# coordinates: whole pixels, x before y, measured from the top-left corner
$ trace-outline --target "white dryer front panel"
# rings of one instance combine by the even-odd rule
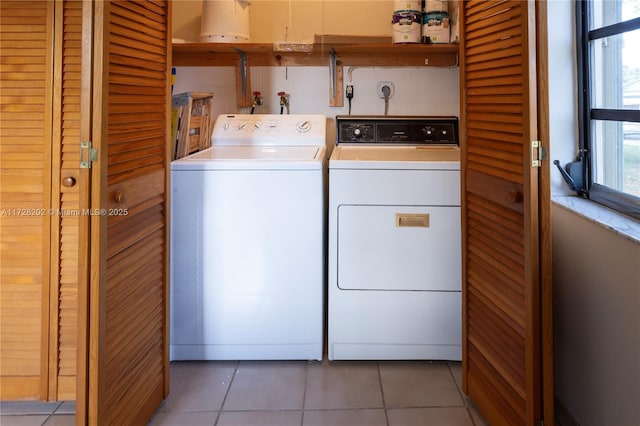
[[[461,291],[460,214],[460,206],[397,206],[375,205],[340,205],[338,209],[338,271],[337,286],[344,290],[418,290]]]

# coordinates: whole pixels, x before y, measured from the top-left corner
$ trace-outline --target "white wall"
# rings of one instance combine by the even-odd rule
[[[617,425],[640,425],[640,245],[563,207],[554,204],[552,208],[555,365],[555,388],[556,396],[572,417],[583,426]],[[568,0],[548,1],[550,116],[550,160],[559,159],[562,165],[574,160],[577,154],[578,139],[577,130],[575,44],[575,15],[573,2]],[[574,195],[562,180],[554,167],[551,171],[553,196]]]
[[[555,373],[556,394],[572,415],[583,426],[621,425],[640,425],[640,244],[634,243],[563,208],[555,206],[552,213],[553,241]]]
[[[548,7],[549,48],[548,57],[549,64],[550,120],[550,144],[549,161],[559,160],[562,166],[569,162],[574,161],[577,155],[578,143],[577,97],[576,76],[575,34],[573,1],[567,0],[554,0],[547,3]],[[571,194],[575,195],[564,182],[558,170],[553,166],[551,170],[551,191],[553,195]]]
[[[384,115],[384,100],[377,97],[377,86],[379,81],[393,82],[395,90],[389,105],[389,115],[459,115],[459,68],[445,68],[409,67],[395,68],[373,67],[356,67],[351,73],[355,95],[352,101],[352,114],[363,114]],[[294,67],[251,67],[250,72],[252,91],[260,91],[265,101],[264,105],[257,107],[255,113],[280,113],[278,91],[284,91],[290,95],[290,113],[320,113],[332,117],[336,115],[348,113],[348,104],[346,98],[344,107],[329,107],[329,67],[292,66]],[[229,113],[248,112],[249,108],[239,109],[236,104],[235,79],[234,67],[177,67],[174,94],[189,91],[202,91],[214,93],[214,109],[216,113]],[[349,67],[344,67],[345,84],[348,79]]]

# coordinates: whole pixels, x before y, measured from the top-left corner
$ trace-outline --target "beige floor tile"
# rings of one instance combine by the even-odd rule
[[[224,411],[265,410],[302,410],[305,378],[307,362],[288,361],[258,362],[243,361],[239,364],[223,407]]]
[[[5,426],[41,426],[45,422],[49,415],[2,415],[0,418],[0,425]]]
[[[388,409],[387,413],[389,421],[389,426],[422,426],[426,425],[433,426],[474,426],[469,413],[465,407],[435,407],[432,408]]]
[[[380,371],[386,407],[397,408],[451,406],[463,406],[464,404],[455,381],[447,364],[443,362],[380,362]]]
[[[0,414],[5,415],[20,415],[51,414],[61,405],[61,402],[24,401],[0,401]]]
[[[325,361],[321,363],[311,363],[308,368],[305,405],[305,409],[330,409],[383,408],[383,403],[378,371],[377,362]]]
[[[386,416],[383,409],[357,409],[355,410],[305,410],[303,420],[303,426],[387,426]]]
[[[154,415],[148,425],[149,426],[214,426],[218,413],[214,412],[161,412]]]
[[[217,426],[300,426],[302,417],[302,411],[252,411],[250,412],[245,411],[241,412],[222,412],[218,421]]]
[[[69,414],[65,414],[63,415],[54,415],[50,416],[48,420],[44,424],[43,426],[75,426],[75,415]]]
[[[208,362],[175,362],[170,365],[170,394],[161,407],[159,411],[215,411],[219,410],[238,362],[210,361]]]

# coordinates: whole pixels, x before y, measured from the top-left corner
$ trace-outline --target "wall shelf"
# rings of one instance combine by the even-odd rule
[[[458,44],[401,44],[379,43],[346,44],[334,43],[315,43],[302,46],[298,50],[304,49],[308,51],[278,50],[274,44],[250,43],[231,44],[227,43],[175,43],[173,47],[173,66],[236,66],[239,62],[239,53],[245,53],[249,66],[327,66],[332,49],[335,53],[337,61],[344,66],[458,66]],[[299,46],[293,46],[294,50]]]

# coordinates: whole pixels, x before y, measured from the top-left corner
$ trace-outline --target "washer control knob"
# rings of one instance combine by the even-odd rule
[[[300,133],[304,133],[308,132],[311,128],[311,123],[307,120],[304,121],[297,124],[297,129]]]
[[[362,130],[359,128],[355,128],[353,131],[353,136],[354,134],[355,138],[358,138],[362,136]]]

